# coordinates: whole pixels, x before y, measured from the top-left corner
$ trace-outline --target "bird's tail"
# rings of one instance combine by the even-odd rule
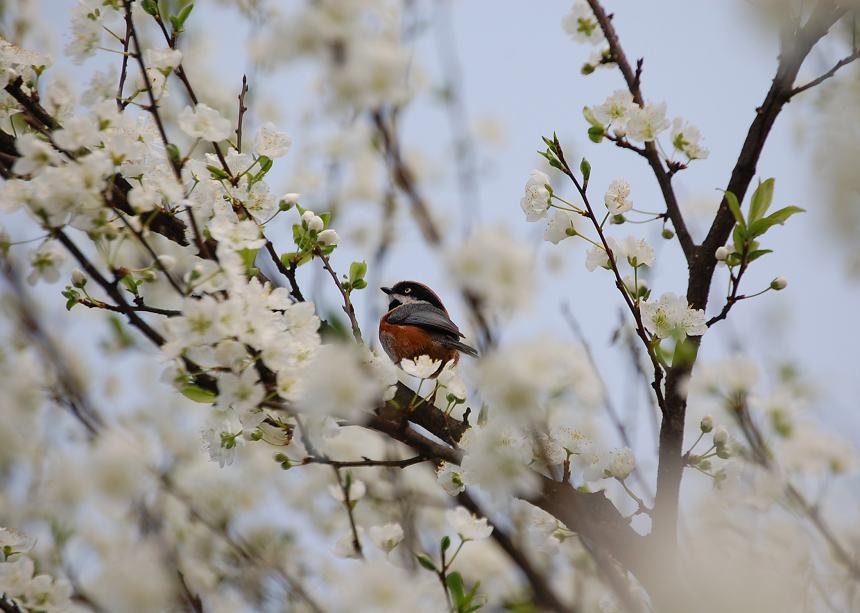
[[[450,339],[445,339],[444,344],[449,347],[457,350],[463,353],[472,357],[478,358],[479,356],[478,351],[472,347],[463,343],[458,340]]]

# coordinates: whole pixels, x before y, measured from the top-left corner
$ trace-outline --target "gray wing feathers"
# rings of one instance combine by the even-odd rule
[[[413,325],[446,333],[458,338],[465,337],[444,311],[428,304],[420,303],[399,305],[391,314],[388,319],[389,323],[397,325]]]
[[[448,337],[441,339],[441,343],[445,346],[455,349],[461,352],[476,358],[479,357],[477,350],[457,340]]]

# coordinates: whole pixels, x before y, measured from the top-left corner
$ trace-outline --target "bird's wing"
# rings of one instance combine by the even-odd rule
[[[452,335],[456,338],[464,336],[443,310],[428,304],[420,303],[403,304],[394,309],[388,317],[387,322],[396,325],[412,325]]]

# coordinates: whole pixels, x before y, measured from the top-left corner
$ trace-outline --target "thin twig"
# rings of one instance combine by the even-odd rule
[[[363,343],[361,330],[356,317],[355,311],[348,292],[343,286],[338,278],[337,274],[332,268],[330,264],[329,258],[325,255],[317,248],[313,253],[321,259],[325,269],[332,278],[342,297],[344,303],[342,308],[347,315],[350,321],[353,335],[357,343]]]
[[[820,84],[826,80],[833,77],[836,73],[839,70],[846,65],[860,58],[860,49],[856,49],[849,55],[838,62],[829,70],[820,76],[805,84],[794,88],[788,93],[788,97],[791,98],[803,92]]]
[[[248,92],[247,76],[243,74],[241,91],[238,97],[238,113],[237,128],[235,132],[237,137],[236,144],[236,149],[240,154],[242,150],[242,144],[243,122],[245,113],[248,109],[245,105],[245,98]]]

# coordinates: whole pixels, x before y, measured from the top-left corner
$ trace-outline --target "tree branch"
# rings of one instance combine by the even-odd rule
[[[672,174],[664,168],[660,155],[653,141],[647,141],[644,146],[644,155],[653,171],[664,198],[669,216],[675,229],[677,237],[688,263],[694,258],[696,247],[687,227],[679,206],[671,181]],[[640,85],[642,61],[638,61],[634,72],[624,52],[610,17],[606,13],[599,0],[587,0],[609,45],[612,58],[619,68],[634,100],[641,107],[645,104]],[[640,150],[631,146],[630,148],[638,152]]]

